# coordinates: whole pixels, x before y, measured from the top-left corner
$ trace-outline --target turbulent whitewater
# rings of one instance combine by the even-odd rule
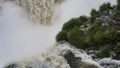
[[[51,23],[53,19],[52,19],[54,11],[54,9],[56,5],[61,3],[63,0],[0,0],[0,3],[8,2],[6,1],[14,2],[20,6],[24,8],[25,8],[28,13],[29,16],[31,20],[37,23],[45,24],[49,25],[47,24],[51,24]]]
[[[91,68],[89,67],[94,68],[92,67],[97,68],[101,68],[100,64],[101,65],[103,65],[104,67],[108,64],[110,64],[105,62],[110,60],[103,59],[98,61],[94,61],[91,56],[87,55],[86,52],[80,49],[78,49],[70,45],[69,43],[65,42],[60,42],[58,43],[49,50],[46,50],[48,51],[42,53],[42,54],[36,56],[36,55],[33,57],[21,60],[15,61],[8,63],[3,67],[8,68]],[[4,3],[5,2],[14,2],[18,5],[22,7],[27,11],[29,16],[28,16],[30,20],[31,20],[36,23],[45,24],[45,25],[47,24],[51,24],[54,20],[53,15],[54,17],[55,7],[59,4],[61,3],[65,0],[0,0],[0,4]],[[41,33],[36,32],[34,32],[39,34],[35,34],[28,36],[29,38],[30,37],[34,35],[40,35],[42,32],[42,29],[38,31],[41,31]],[[120,65],[119,63],[120,63],[119,61],[111,60],[115,62],[110,62],[112,63],[116,63],[114,64]],[[23,29],[25,33],[26,34],[27,30],[22,27],[24,26],[21,26]],[[26,36],[28,35],[24,35],[22,36],[26,38],[27,38]],[[45,43],[47,43],[50,41],[45,41]],[[26,50],[27,52],[27,48],[29,52],[30,51],[27,47]],[[14,34],[16,35],[15,37],[20,35]],[[46,46],[42,44],[41,44],[39,45]],[[2,9],[0,6],[0,10]],[[29,31],[27,34],[29,35]],[[35,47],[35,43],[33,46]],[[11,24],[10,22],[8,25]],[[17,27],[19,26],[14,25]],[[70,15],[69,12],[68,15]],[[15,21],[16,23],[18,22],[16,21]],[[11,39],[10,37],[9,41]],[[26,39],[28,40],[30,38]],[[39,41],[39,39],[36,40]],[[22,43],[24,44],[23,46],[26,44]],[[112,65],[111,68],[113,68]],[[35,31],[34,29],[33,32]],[[21,34],[20,31],[19,33]],[[46,38],[49,36],[45,37]],[[50,45],[52,46],[51,43]],[[14,45],[13,47],[15,48]],[[22,50],[24,51],[23,48]],[[67,14],[66,12],[65,14]],[[79,15],[78,13],[77,15]],[[16,30],[18,30],[17,28]],[[48,31],[47,33],[49,33]],[[44,40],[43,38],[42,40]],[[109,66],[108,68],[110,68]],[[12,18],[12,15],[11,16]],[[20,36],[21,38],[21,35]],[[103,64],[104,62],[104,65]]]
[[[77,49],[69,44],[69,43],[63,41],[58,43],[54,46],[54,47],[42,54],[35,57],[34,57],[27,59],[26,59],[22,61],[17,61],[6,65],[5,68],[101,68],[99,64],[98,64],[94,61],[93,61],[91,57],[86,54],[83,50]],[[67,60],[68,58],[66,57],[70,57],[72,58],[71,60]],[[75,62],[72,64],[68,63],[70,62]],[[72,57],[72,53],[74,56],[75,57]]]

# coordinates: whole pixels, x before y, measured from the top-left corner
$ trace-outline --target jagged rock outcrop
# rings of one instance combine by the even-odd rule
[[[120,18],[115,19],[117,18],[112,15],[115,13],[115,8],[110,8],[112,9],[108,9],[99,13],[96,18],[97,19],[98,19],[102,20],[105,24],[106,25],[110,23],[111,22],[113,22],[115,24],[120,24],[119,20],[117,19],[120,19]]]
[[[73,53],[70,51],[68,51],[64,56],[71,68],[79,68],[80,67],[81,59],[80,57],[75,57]]]

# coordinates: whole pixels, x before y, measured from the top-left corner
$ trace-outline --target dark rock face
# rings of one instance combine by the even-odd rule
[[[11,64],[5,67],[6,68],[17,68],[17,64]]]
[[[120,52],[117,52],[115,57],[114,55],[113,58],[114,59],[120,60]]]
[[[93,64],[88,63],[86,62],[82,62],[80,57],[75,57],[75,55],[70,51],[68,51],[64,56],[64,57],[67,61],[71,68],[99,68],[99,67]]]
[[[81,58],[79,57],[75,57],[73,53],[70,51],[68,53],[64,55],[64,56],[71,68],[79,68],[80,63],[79,65],[80,62],[81,64]]]

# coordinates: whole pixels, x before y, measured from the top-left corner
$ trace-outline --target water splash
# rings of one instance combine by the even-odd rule
[[[65,42],[59,42],[61,43],[57,43],[54,47],[42,54],[28,59],[26,59],[22,61],[14,62],[12,64],[8,64],[4,67],[9,68],[11,65],[11,67],[14,66],[14,68],[71,68],[70,66],[67,62],[67,61],[64,57],[65,54],[69,51],[71,51],[75,56],[76,57],[80,57],[81,59],[81,65],[77,67],[84,68],[85,68],[84,65],[85,64],[86,66],[88,65],[92,65],[97,66],[94,68],[101,68],[99,64],[98,64],[94,61],[93,61],[91,57],[87,55],[84,51],[76,48],[70,45],[69,43]],[[72,59],[73,61],[76,59]],[[83,62],[83,66],[82,64]],[[87,68],[88,68],[88,67],[85,67]]]
[[[104,59],[100,59],[98,62],[99,64],[105,68],[120,68],[120,60],[115,60],[111,58],[102,58]]]

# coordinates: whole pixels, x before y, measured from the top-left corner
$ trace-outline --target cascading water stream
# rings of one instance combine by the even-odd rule
[[[9,66],[13,68],[41,68],[72,68],[70,64],[71,63],[68,63],[69,58],[68,60],[67,60],[64,55],[69,51],[73,53],[73,57],[71,58],[80,59],[80,67],[81,66],[85,67],[83,66],[87,65],[90,66],[94,66],[98,68],[101,66],[97,63],[98,62],[93,61],[91,57],[89,56],[83,51],[79,49],[77,49],[73,47],[68,43],[63,43],[65,44],[59,43],[57,44],[55,45],[57,46],[53,46],[52,49],[49,50],[40,55],[27,59],[7,64],[6,67]],[[27,17],[33,21],[37,23],[46,24],[51,24],[54,19],[53,20],[55,6],[59,4],[65,0],[0,0],[0,4],[1,4],[8,1],[13,2],[14,2],[18,5],[24,8],[25,8],[28,13],[29,16]],[[76,63],[79,62],[79,61],[77,61],[73,59],[74,60],[70,62],[74,62],[75,61]],[[99,61],[99,63],[101,63],[105,60],[101,61],[103,60]],[[49,41],[45,41],[46,44]],[[25,36],[27,36],[26,34],[24,37],[26,38]],[[2,10],[1,7],[0,10]],[[75,0],[70,0],[73,1]],[[79,68],[79,63],[78,66]],[[78,13],[77,15],[79,15]],[[47,33],[49,33],[48,31]],[[30,36],[32,36],[31,34]],[[69,10],[68,11],[69,13]],[[67,16],[67,13],[66,14]],[[64,16],[63,17],[64,19]]]
[[[44,25],[48,24],[46,25],[51,24],[54,11],[54,9],[56,5],[61,3],[62,2],[64,1],[62,0],[0,0],[0,3],[3,3],[9,1],[14,2],[20,6],[24,8],[28,11],[28,16],[29,14],[30,19],[33,19],[31,20],[37,23],[46,24]]]

